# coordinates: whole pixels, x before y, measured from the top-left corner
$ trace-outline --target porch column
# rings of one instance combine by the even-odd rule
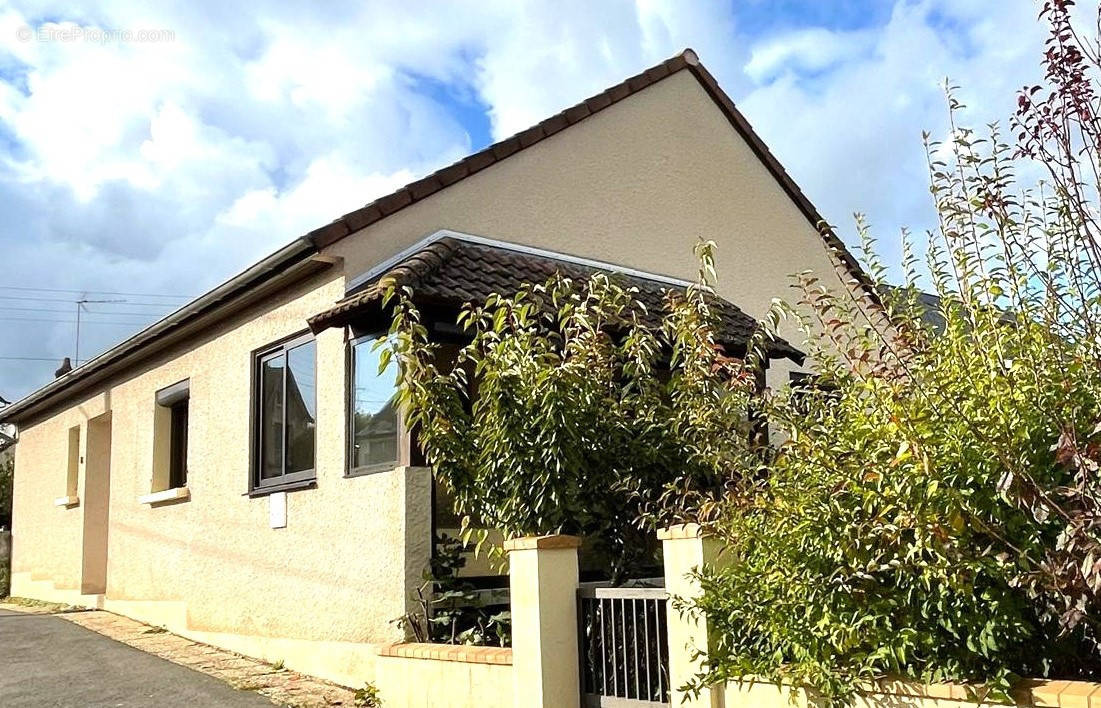
[[[579,538],[571,536],[554,535],[507,540],[503,548],[508,552],[510,581],[513,655],[514,707],[519,708],[579,708],[580,700],[577,598]]]
[[[669,668],[671,692],[671,705],[695,708],[722,708],[725,704],[723,687],[706,688],[696,697],[679,689],[701,672],[712,644],[707,619],[685,610],[677,612],[670,603],[668,614],[668,628]],[[705,564],[713,564],[719,556],[719,544],[717,539],[704,535],[699,524],[682,524],[659,530],[658,535],[663,548],[665,587],[670,598],[692,599],[701,595],[702,589],[692,574]]]

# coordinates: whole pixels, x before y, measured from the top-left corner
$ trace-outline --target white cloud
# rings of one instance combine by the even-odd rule
[[[899,0],[887,27],[842,31],[772,24],[766,36],[748,37],[726,4],[644,0],[593,3],[484,0],[271,4],[245,14],[221,3],[158,4],[108,0],[94,10],[74,11],[66,0],[17,1],[0,11],[0,230],[5,261],[17,265],[5,283],[41,287],[197,294],[287,241],[476,147],[438,88],[473,97],[485,108],[493,138],[507,136],[689,46],[694,47],[815,202],[836,222],[860,207],[884,227],[927,217],[918,131],[943,125],[937,80],[947,73],[959,79],[982,116],[1008,111],[1013,89],[1036,63],[1038,46],[1031,1],[1015,0],[993,13],[980,1]],[[54,356],[72,351],[72,325],[7,321],[0,309],[0,356]],[[175,40],[158,43],[21,41],[17,30],[50,20],[109,29],[169,29]],[[20,396],[46,380],[54,365],[16,365],[0,360],[0,395]],[[82,351],[101,350],[129,331],[125,326],[88,327]],[[738,3],[736,13],[758,7]]]
[[[820,28],[811,28],[788,33],[754,46],[744,70],[751,79],[758,83],[773,79],[778,75],[787,71],[804,72],[819,72],[843,62],[855,59],[866,53],[873,44],[874,34],[870,31],[835,32]]]
[[[771,78],[736,99],[751,122],[822,212],[852,241],[854,236],[852,212],[865,212],[890,252],[897,255],[897,233],[903,225],[920,231],[931,226],[933,217],[921,131],[928,130],[938,137],[947,134],[947,110],[941,83],[947,75],[961,87],[959,97],[970,107],[964,119],[979,129],[990,120],[1006,120],[1015,106],[1015,89],[1038,76],[1043,28],[1035,22],[1035,6],[1026,0],[1002,3],[995,14],[983,3],[958,3],[944,0],[897,3],[887,25],[868,34],[869,47],[847,58],[830,61],[827,69],[809,78],[783,69],[784,61],[774,65],[777,70],[763,71],[770,62],[760,61],[761,76]],[[803,46],[807,32],[794,32],[788,37],[774,37],[753,50],[753,56],[767,55],[770,47]],[[824,58],[851,33],[820,31]],[[795,54],[772,51],[798,63]]]

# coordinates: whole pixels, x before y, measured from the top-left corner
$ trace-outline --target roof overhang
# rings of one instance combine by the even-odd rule
[[[666,78],[688,70],[826,243],[826,248],[852,283],[863,290],[875,305],[881,301],[869,277],[775,157],[690,48],[677,55],[539,123],[373,201],[309,233],[211,291],[111,349],[57,379],[0,412],[0,423],[22,422],[55,404],[63,397],[77,394],[116,375],[120,370],[197,332],[196,323],[208,324],[215,311],[224,314],[236,308],[232,306],[260,296],[250,290],[273,280],[298,277],[326,266],[317,254],[320,250],[522,150],[545,139]],[[271,291],[260,288],[260,295]]]
[[[541,284],[557,274],[577,280],[584,280],[594,273],[607,272],[634,289],[656,324],[659,312],[666,306],[667,296],[683,292],[693,284],[686,280],[563,253],[447,230],[436,232],[351,280],[347,295],[332,307],[309,318],[308,322],[314,333],[333,327],[385,329],[391,316],[383,301],[388,284],[411,287],[415,301],[452,312],[467,304],[481,305],[493,293],[510,296],[525,286]],[[708,296],[717,320],[719,341],[732,352],[743,354],[759,323],[734,304],[712,293]],[[802,364],[803,354],[783,339],[777,338],[769,343],[768,358],[788,358]]]
[[[319,255],[317,247],[307,238],[299,238],[237,275],[107,351],[54,380],[20,400],[0,410],[0,423],[20,423],[39,415],[65,399],[86,391],[96,385],[101,384],[130,367],[202,331],[218,320],[230,316],[267,295],[333,266],[338,260],[331,257]]]

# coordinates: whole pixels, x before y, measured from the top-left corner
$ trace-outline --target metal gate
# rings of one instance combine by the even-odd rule
[[[606,587],[581,587],[578,591],[581,684],[582,702],[585,707],[645,707],[670,705],[670,694],[668,665],[667,594],[664,588]]]

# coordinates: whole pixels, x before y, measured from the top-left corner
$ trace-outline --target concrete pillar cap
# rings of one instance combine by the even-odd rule
[[[702,527],[696,523],[684,523],[670,526],[657,531],[657,535],[658,539],[663,541],[670,540],[678,540],[702,538],[706,535]]]
[[[581,547],[581,539],[577,536],[556,534],[557,535],[531,536],[515,538],[505,541],[503,549],[507,552],[522,550],[575,549]]]

